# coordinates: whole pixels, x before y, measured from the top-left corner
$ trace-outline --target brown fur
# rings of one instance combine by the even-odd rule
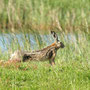
[[[20,50],[15,51],[13,55],[11,55],[10,61],[15,60],[13,61],[19,62],[24,61],[22,62],[29,61],[42,61],[49,60],[50,64],[53,65],[55,64],[55,59],[57,51],[59,48],[64,48],[64,44],[61,42],[59,42],[58,38],[55,32],[54,31],[52,32],[54,35],[54,39],[56,36],[56,40],[58,40],[54,43],[48,46],[47,47],[40,50],[34,51],[33,52],[27,51],[18,51]]]
[[[57,51],[60,47],[57,46],[57,43],[53,43],[53,44],[45,48],[44,48],[41,50],[31,52],[25,51],[17,51],[15,55],[17,56],[13,56],[15,57],[9,61],[15,62],[15,61],[18,62],[24,61],[22,62],[29,61],[42,61],[49,60],[49,61],[51,65],[55,64],[55,60],[54,62]],[[18,53],[18,54],[17,55],[17,53]],[[14,61],[12,61],[12,60],[13,60]]]

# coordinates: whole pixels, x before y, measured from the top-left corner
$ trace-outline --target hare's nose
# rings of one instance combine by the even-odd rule
[[[64,48],[65,47],[63,43],[61,42],[60,41],[61,47],[62,48]]]

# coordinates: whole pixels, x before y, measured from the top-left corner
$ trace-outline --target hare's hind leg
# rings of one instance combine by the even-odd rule
[[[50,52],[49,55],[49,62],[51,65],[55,65],[55,60],[56,52],[54,50]]]

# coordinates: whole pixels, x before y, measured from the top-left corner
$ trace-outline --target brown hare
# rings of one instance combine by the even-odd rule
[[[55,43],[54,43],[49,46],[47,46],[47,47],[40,50],[34,51],[33,52],[27,51],[19,51],[19,50],[14,52],[14,54],[12,54],[10,60],[15,60],[13,61],[17,60],[15,61],[20,62],[23,61],[21,62],[30,61],[42,61],[49,60],[49,61],[51,65],[55,64],[55,57],[58,49],[60,48],[64,48],[64,44],[58,40],[58,38],[57,34],[53,31],[51,31],[51,33],[55,39],[56,40]]]

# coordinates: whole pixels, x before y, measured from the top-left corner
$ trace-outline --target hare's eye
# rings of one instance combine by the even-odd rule
[[[60,44],[60,42],[57,43]]]

